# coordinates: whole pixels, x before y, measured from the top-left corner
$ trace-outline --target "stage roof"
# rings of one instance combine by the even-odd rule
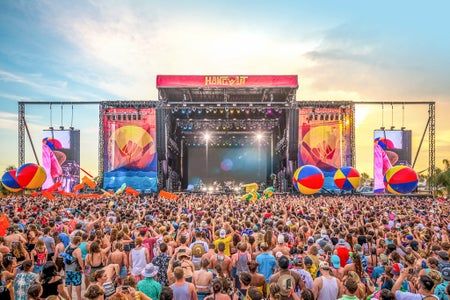
[[[295,94],[298,87],[298,80],[297,75],[157,75],[156,84],[159,91],[159,100],[170,102],[192,102],[196,103],[205,102],[279,102],[279,103],[295,101]]]

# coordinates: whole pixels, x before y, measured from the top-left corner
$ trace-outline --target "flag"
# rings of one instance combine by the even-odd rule
[[[82,183],[83,183],[89,187],[90,189],[94,189],[96,188],[96,184],[93,180],[86,176],[85,175],[82,179]]]
[[[169,200],[177,200],[178,198],[178,196],[176,194],[168,192],[167,191],[161,190],[159,193],[159,197],[162,198]]]

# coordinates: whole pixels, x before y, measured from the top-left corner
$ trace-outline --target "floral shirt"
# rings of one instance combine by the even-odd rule
[[[159,268],[158,273],[155,279],[162,285],[160,286],[168,286],[169,284],[167,274],[170,258],[167,254],[163,253],[153,258],[153,259],[152,263]]]
[[[30,272],[28,272],[18,273],[14,281],[14,289],[15,299],[18,300],[27,300],[27,293],[28,289],[33,283],[37,281],[38,277],[38,275],[34,273]]]

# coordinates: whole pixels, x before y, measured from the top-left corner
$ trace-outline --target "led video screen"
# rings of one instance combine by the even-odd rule
[[[80,130],[43,130],[42,151],[42,165],[46,171],[47,175],[47,180],[43,185],[43,189],[51,187],[54,183],[61,182],[61,189],[67,192],[71,192],[75,185],[79,183],[80,177]]]
[[[411,140],[412,132],[409,130],[374,130],[374,192],[384,192],[384,175],[390,167],[397,165],[411,165]]]
[[[260,147],[245,147],[233,148],[209,147],[206,156],[206,147],[190,147],[188,150],[188,184],[196,186],[201,182],[206,185],[213,184],[214,182],[221,183],[228,181],[234,181],[236,184],[256,182],[258,183],[265,182],[267,178],[267,164],[270,159],[268,156],[269,152],[267,147],[262,146]]]

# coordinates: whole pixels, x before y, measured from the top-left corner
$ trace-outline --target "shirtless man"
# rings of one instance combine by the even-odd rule
[[[207,269],[210,263],[208,259],[202,258],[201,263],[201,269],[194,272],[193,278],[193,282],[196,287],[197,291],[197,294],[199,299],[203,299],[208,295],[210,294],[210,286],[212,282],[213,278],[213,273]]]
[[[277,238],[277,245],[272,251],[274,256],[275,256],[277,252],[281,252],[284,256],[288,256],[289,258],[290,252],[290,248],[286,245],[285,241],[285,237],[283,234],[279,234]]]
[[[108,261],[109,264],[117,264],[119,267],[119,274],[120,280],[122,280],[127,276],[129,263],[128,265],[128,256],[123,250],[123,244],[119,242],[115,244],[114,250],[113,252],[109,254]]]
[[[224,274],[228,277],[230,276],[231,266],[231,259],[227,256],[224,253],[225,248],[225,244],[221,241],[218,245],[218,253],[212,256],[211,259],[211,268],[214,269],[218,265],[220,265],[222,270]]]

